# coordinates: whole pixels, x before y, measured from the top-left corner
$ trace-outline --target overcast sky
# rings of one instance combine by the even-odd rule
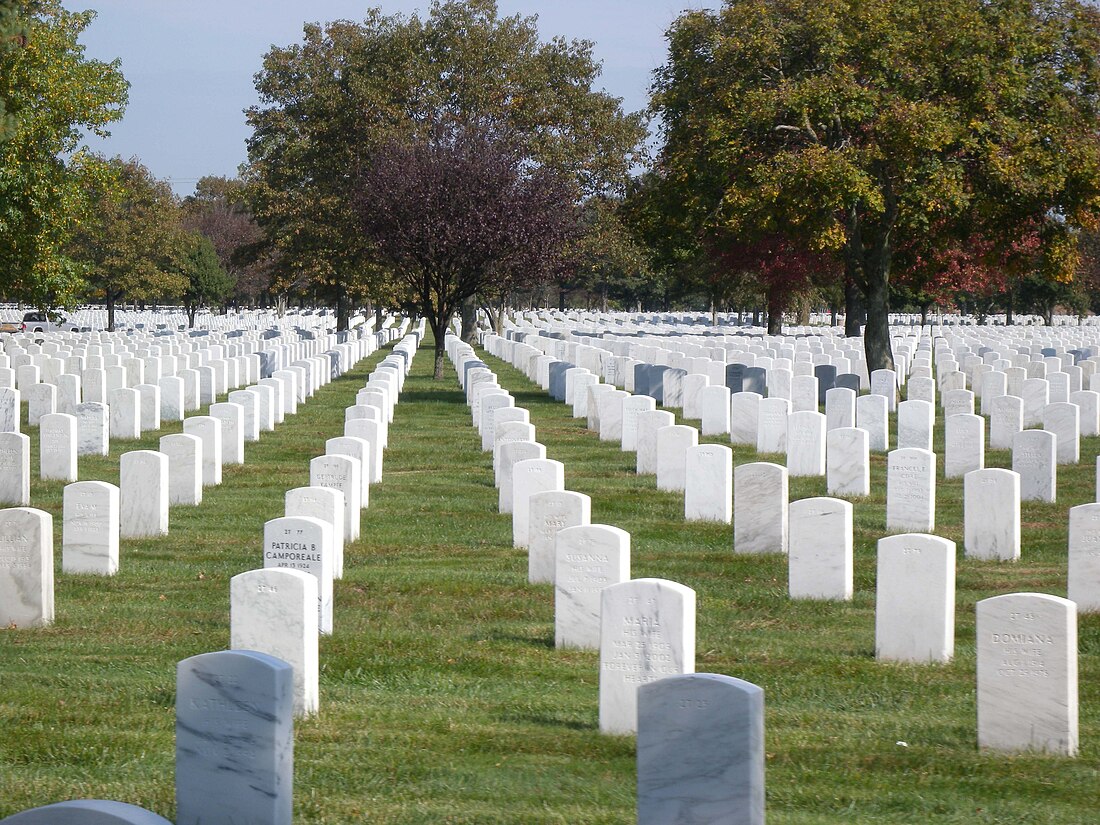
[[[140,158],[157,177],[170,180],[178,195],[190,194],[197,179],[207,174],[233,176],[246,157],[244,142],[248,134],[242,110],[256,102],[253,78],[271,45],[285,46],[300,41],[304,21],[363,20],[367,8],[380,5],[385,13],[425,13],[430,0],[402,0],[382,3],[357,0],[63,0],[67,9],[96,9],[97,17],[81,38],[89,57],[107,60],[121,58],[122,70],[132,87],[124,120],[114,125],[108,141],[89,140],[91,147],[106,154]],[[665,60],[664,32],[684,8],[718,8],[720,0],[498,0],[500,15],[537,15],[540,36],[591,40],[604,69],[598,85],[619,98],[628,112],[645,108],[652,71]]]

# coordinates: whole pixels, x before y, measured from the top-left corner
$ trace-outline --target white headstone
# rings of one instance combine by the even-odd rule
[[[790,524],[788,543],[788,584],[790,598],[830,600],[851,600],[853,593],[853,510],[852,503],[834,498],[817,497],[792,501],[789,508]]]
[[[572,647],[598,649],[600,640],[600,594],[605,587],[627,581],[630,577],[630,535],[619,528],[607,525],[590,524],[561,529],[556,535],[555,550],[555,647]]]
[[[786,553],[788,544],[788,477],[786,468],[769,462],[752,462],[736,466],[734,470],[734,527],[733,550],[737,554]]]
[[[354,542],[359,538],[361,515],[360,499],[362,486],[361,477],[361,464],[355,459],[346,455],[324,455],[315,457],[310,462],[310,486],[328,488],[337,490],[343,494],[345,504],[344,513],[344,542]]]
[[[204,486],[215,486],[220,484],[222,479],[222,443],[221,421],[210,416],[192,416],[185,419],[183,425],[183,431],[188,434],[196,436],[202,441],[203,446],[201,458],[202,462],[202,478]]]
[[[99,402],[85,402],[75,406],[75,413],[78,424],[78,440],[77,447],[78,455],[107,455],[109,451],[109,410],[107,405]]]
[[[886,530],[894,532],[930,532],[935,529],[935,455],[929,451],[912,448],[893,450],[888,454],[887,483]]]
[[[333,558],[332,533],[329,524],[320,519],[302,516],[275,518],[264,523],[263,554],[265,568],[279,567],[300,570],[314,576],[318,582],[318,598],[315,604],[318,620],[318,629],[321,634],[331,634],[333,630]]]
[[[126,538],[138,538],[168,534],[169,490],[168,457],[160,452],[148,450],[124,452],[120,458],[120,536]]]
[[[972,414],[956,414],[946,418],[944,424],[944,478],[959,478],[974,470],[981,469],[985,466],[984,444],[985,440],[985,420],[983,416]]]
[[[656,480],[658,489],[666,491],[684,491],[686,486],[687,455],[690,448],[697,446],[698,440],[698,429],[684,425],[671,425],[657,430],[657,467]]]
[[[868,434],[864,430],[853,427],[840,427],[828,430],[826,437],[826,489],[830,496],[870,496],[869,449]]]
[[[236,650],[254,650],[282,659],[294,668],[294,712],[296,716],[309,716],[318,712],[319,704],[318,601],[318,578],[305,571],[280,567],[247,571],[232,577],[230,581],[230,648]]]
[[[1079,612],[1088,614],[1100,612],[1100,503],[1088,503],[1069,508],[1068,560],[1067,576],[1068,582],[1067,597],[1077,604]]]
[[[202,500],[202,455],[204,447],[202,441],[198,436],[184,433],[162,436],[159,441],[159,451],[168,458],[168,499],[170,505],[179,505],[192,506],[200,504]]]
[[[624,734],[636,732],[637,723],[637,689],[641,685],[667,677],[695,672],[695,591],[681,584],[663,579],[642,578],[608,586],[601,593],[600,640],[599,725],[603,733]]]
[[[949,662],[954,652],[956,545],[947,539],[920,533],[906,533],[879,539],[877,555],[875,633],[876,659],[916,663]]]
[[[532,494],[529,498],[528,580],[532,583],[553,583],[555,578],[555,546],[557,533],[563,529],[590,524],[591,498],[587,495],[567,490],[549,490]]]
[[[1057,489],[1056,480],[1057,467],[1056,452],[1056,435],[1044,430],[1029,429],[1020,431],[1014,436],[1012,448],[1012,470],[1020,475],[1020,496],[1022,501],[1036,501],[1055,502]]]
[[[52,518],[49,513],[30,507],[0,509],[0,627],[39,627],[51,624],[54,619],[54,563]]]
[[[1053,433],[1057,438],[1056,446],[1057,464],[1077,464],[1080,458],[1080,440],[1079,409],[1076,405],[1065,402],[1057,402],[1046,405],[1043,412],[1043,429]]]
[[[56,413],[43,416],[40,422],[40,478],[73,482],[77,480],[78,463],[77,454],[77,420],[75,416],[63,413]]]
[[[30,437],[18,432],[0,432],[0,505],[12,505],[25,507],[30,504]]]
[[[1059,597],[1036,593],[1012,593],[979,601],[976,606],[978,744],[982,749],[1010,752],[1037,751],[1075,757],[1078,748],[1077,619],[1076,603]]]
[[[732,519],[732,485],[733,456],[731,448],[720,445],[705,443],[688,448],[686,457],[685,494],[685,521],[708,521],[729,524]]]
[[[790,477],[803,477],[824,476],[826,471],[826,438],[827,424],[825,415],[814,411],[796,411],[789,414],[787,426],[787,466]]]
[[[84,481],[66,485],[63,491],[62,571],[68,573],[87,573],[101,575],[114,575],[119,568],[120,495],[118,486],[100,481]]]
[[[306,486],[287,490],[284,499],[284,516],[305,516],[319,519],[328,523],[332,531],[333,541],[333,577],[340,580],[343,576],[344,550],[345,504],[342,491],[331,488]]]
[[[526,547],[529,539],[529,498],[535,493],[551,490],[564,490],[564,465],[558,461],[547,459],[526,459],[516,463],[512,468],[513,493],[512,498],[513,533],[513,546],[518,547]]]
[[[1020,512],[1020,476],[1012,471],[999,468],[987,468],[967,473],[964,479],[964,519],[965,553],[968,558],[1003,560],[1015,560],[1019,558],[1021,537]]]

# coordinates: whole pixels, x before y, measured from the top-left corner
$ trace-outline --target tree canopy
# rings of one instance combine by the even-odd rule
[[[70,239],[82,221],[90,217],[88,191],[106,186],[110,179],[106,169],[83,151],[80,144],[86,130],[104,136],[110,122],[120,119],[127,97],[127,85],[116,62],[108,63],[87,59],[77,37],[90,23],[95,13],[66,11],[57,0],[42,0],[33,4],[18,2],[14,18],[10,3],[0,21],[0,37],[19,37],[0,43],[0,98],[7,113],[4,132],[8,139],[0,143],[0,269],[6,276],[2,292],[7,299],[49,307],[73,302],[80,286],[82,269],[68,253]]]
[[[541,43],[534,18],[499,17],[494,0],[433,3],[426,17],[386,15],[379,9],[370,10],[362,24],[345,21],[306,25],[302,43],[271,49],[256,80],[261,103],[247,112],[252,129],[247,174],[251,204],[270,241],[280,250],[284,284],[299,278],[343,307],[354,296],[381,296],[398,301],[415,296],[399,294],[360,228],[354,208],[357,177],[371,166],[374,153],[399,141],[429,145],[438,130],[475,128],[494,135],[521,154],[526,164],[552,170],[571,186],[577,198],[622,188],[644,134],[641,116],[622,114],[618,100],[591,87],[599,72],[590,43],[557,38]]]
[[[892,365],[887,323],[889,281],[899,249],[925,255],[982,237],[996,256],[1008,247],[1022,223],[1035,223],[1043,243],[1041,259],[1049,276],[1068,278],[1076,262],[1073,250],[1077,231],[1094,223],[1100,203],[1100,143],[1096,142],[1100,70],[1100,16],[1092,6],[1068,0],[730,0],[718,13],[699,11],[682,14],[670,31],[670,56],[654,82],[653,108],[662,116],[665,141],[658,160],[658,175],[679,204],[681,229],[697,243],[717,235],[750,245],[767,236],[781,236],[811,252],[833,252],[844,262],[845,276],[862,289],[868,312],[865,346],[871,368]]]
[[[379,260],[392,272],[426,316],[436,338],[436,378],[442,378],[446,328],[463,301],[489,286],[507,290],[509,284],[555,275],[576,225],[570,188],[558,173],[544,167],[526,168],[521,154],[476,128],[441,129],[429,139],[410,143],[398,140],[377,150],[360,178],[358,202],[364,236],[372,245]]]
[[[100,159],[101,165],[109,171],[105,184],[91,192],[94,205],[93,216],[83,222],[73,244],[73,254],[85,267],[89,296],[106,302],[109,329],[113,331],[115,306],[121,299],[151,301],[181,298],[190,281],[183,273],[186,244],[177,204],[168,183],[155,178],[139,160],[108,159]]]

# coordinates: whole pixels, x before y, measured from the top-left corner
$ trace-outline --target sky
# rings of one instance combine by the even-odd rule
[[[246,158],[245,141],[250,134],[242,111],[257,102],[253,81],[269,48],[300,42],[303,22],[364,19],[367,8],[378,5],[384,12],[425,15],[431,0],[62,0],[70,10],[94,9],[98,15],[81,37],[88,58],[121,61],[122,72],[131,85],[124,120],[112,125],[110,139],[88,138],[88,146],[109,156],[138,157],[156,177],[168,180],[178,195],[190,195],[198,178],[208,175],[233,176]],[[653,70],[664,62],[666,47],[664,35],[671,22],[686,8],[718,8],[721,0],[498,0],[499,15],[537,15],[541,38],[589,39],[604,70],[596,85],[622,100],[625,111],[645,108]]]

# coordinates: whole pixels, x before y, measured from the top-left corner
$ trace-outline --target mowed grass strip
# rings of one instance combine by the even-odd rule
[[[373,486],[360,540],[347,548],[344,579],[335,585],[335,634],[321,639],[321,714],[296,724],[295,819],[302,823],[629,823],[634,821],[634,746],[631,737],[603,737],[597,730],[598,662],[595,652],[553,649],[553,589],[526,584],[526,554],[511,547],[511,517],[497,514],[490,458],[481,448],[456,381],[432,382],[430,348],[419,352],[391,428],[383,482]],[[957,660],[944,667],[881,665],[873,659],[874,545],[884,525],[885,462],[878,456],[872,469],[874,496],[856,503],[856,598],[849,604],[788,601],[785,558],[733,556],[730,527],[684,523],[682,496],[657,492],[653,478],[634,475],[634,455],[599,439],[509,365],[484,356],[530,415],[549,457],[565,462],[566,487],[593,496],[592,521],[614,524],[632,533],[633,575],[670,578],[695,588],[699,598],[697,669],[748,678],[766,689],[768,817],[770,823],[1093,823],[1097,807],[1097,620],[1081,619],[1081,756],[1075,760],[979,754],[975,742],[973,604],[979,597],[1017,590],[1065,593],[1065,507],[1093,499],[1092,457],[1100,441],[1086,440],[1082,465],[1059,471],[1060,504],[1024,507],[1024,559],[1013,565],[959,561]],[[132,802],[173,817],[174,666],[181,658],[228,646],[228,578],[259,565],[263,521],[282,515],[284,490],[308,483],[308,461],[342,430],[343,415],[380,353],[325,388],[275,431],[246,446],[246,465],[226,469],[222,487],[207,489],[198,508],[173,508],[167,538],[122,542],[122,570],[112,579],[60,574],[61,485],[34,481],[32,503],[55,514],[58,622],[51,628],[0,632],[0,816],[62,798],[101,797]],[[961,482],[938,484],[940,535],[961,542]],[[118,445],[107,460],[81,459],[81,477],[117,481]],[[824,494],[824,480],[792,480],[792,498]],[[150,448],[175,425],[124,449]],[[757,459],[752,449],[736,448],[736,463]],[[37,432],[31,430],[33,475],[37,476]],[[991,453],[987,464],[1006,466],[1007,454]]]

